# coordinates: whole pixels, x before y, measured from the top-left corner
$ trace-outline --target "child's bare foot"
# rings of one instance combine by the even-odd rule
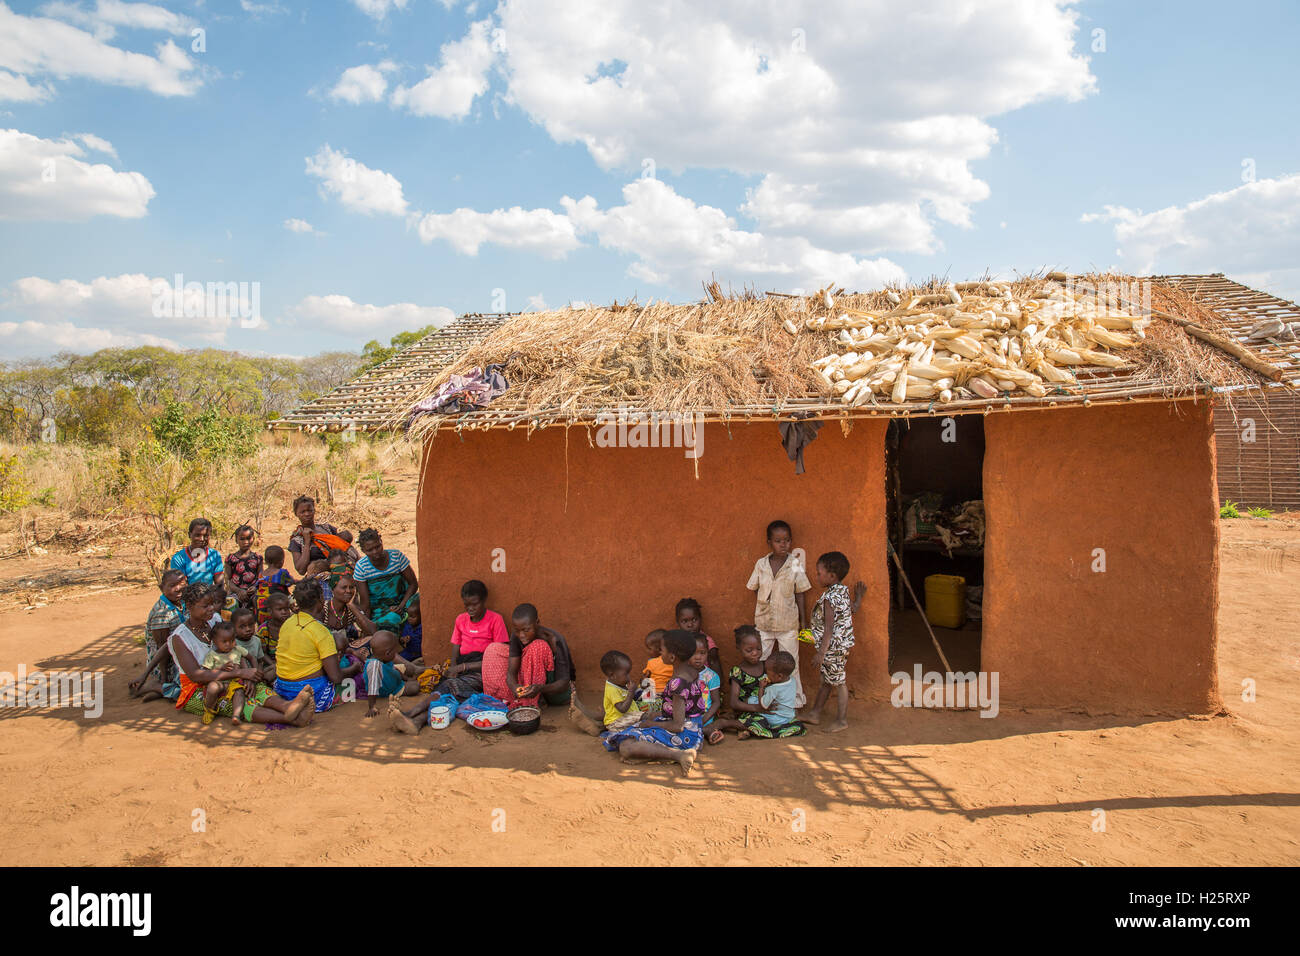
[[[241,715],[238,713],[233,714],[231,719],[232,723],[238,725],[243,722]]]
[[[820,723],[820,711],[815,709],[798,716],[800,720],[805,723],[816,725]]]
[[[742,729],[737,734],[737,739],[740,740],[747,739],[752,736],[751,732],[747,729]]]
[[[848,728],[848,724],[846,720],[837,720],[835,721],[824,729],[824,732],[829,733],[834,733],[842,731]]]
[[[682,751],[678,759],[683,775],[688,776],[691,774],[698,754],[697,750]]]
[[[285,712],[285,723],[297,726],[304,726],[309,723],[314,712],[314,698],[309,688],[303,688],[297,696],[287,706]],[[302,720],[306,714],[306,721]]]
[[[154,690],[148,690],[143,693],[140,698],[142,702],[148,702],[160,699],[164,696],[160,691]]]
[[[419,729],[412,720],[404,714],[394,698],[390,698],[389,705],[387,712],[391,729],[397,732],[412,735],[418,735]]]

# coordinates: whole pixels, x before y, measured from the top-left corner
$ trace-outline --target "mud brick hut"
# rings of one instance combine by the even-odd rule
[[[570,640],[583,686],[599,684],[598,658],[612,647],[644,660],[643,635],[670,622],[678,598],[695,596],[726,663],[733,660],[731,629],[753,619],[753,595],[744,586],[774,518],[788,520],[810,569],[820,552],[843,550],[868,593],[855,620],[857,642],[848,669],[854,695],[887,698],[893,672],[941,669],[937,655],[888,551],[895,548],[917,593],[932,572],[962,575],[981,620],[935,631],[954,670],[998,671],[1002,707],[1084,708],[1096,712],[1212,712],[1220,706],[1216,664],[1218,583],[1216,423],[1291,395],[1300,370],[1299,326],[1269,324],[1280,315],[1300,320],[1293,306],[1213,275],[1136,280],[1054,274],[1049,277],[852,294],[722,296],[685,306],[653,304],[462,317],[376,369],[275,425],[310,430],[402,428],[423,446],[418,562],[426,635],[450,634],[462,581],[479,577],[490,586],[490,606],[506,614],[526,600]],[[457,373],[501,362],[510,388],[481,411],[409,418],[411,408]],[[918,539],[908,520],[913,501],[982,502],[982,524],[963,538]],[[797,475],[779,425],[820,421]],[[661,416],[651,442],[635,425],[652,412]],[[673,433],[674,415],[702,425]],[[1097,323],[1074,315],[1087,302]],[[802,668],[810,691],[817,676]]]

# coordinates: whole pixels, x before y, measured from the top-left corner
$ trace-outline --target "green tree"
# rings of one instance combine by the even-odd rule
[[[426,336],[438,330],[438,326],[430,324],[418,330],[401,332],[391,337],[389,345],[384,347],[378,340],[372,340],[363,347],[361,371],[367,370],[388,360],[404,349],[414,344]]]

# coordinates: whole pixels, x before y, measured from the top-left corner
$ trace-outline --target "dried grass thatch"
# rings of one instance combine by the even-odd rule
[[[577,422],[618,407],[720,416],[766,408],[776,411],[793,402],[816,409],[815,399],[826,398],[825,413],[839,412],[809,364],[837,348],[834,332],[790,334],[782,325],[788,319],[802,329],[804,320],[822,308],[817,297],[746,291],[725,294],[716,282],[706,285],[707,299],[692,304],[628,303],[527,313],[511,318],[448,365],[413,398],[411,405],[434,392],[452,375],[500,362],[511,389],[488,411],[516,422]],[[1259,384],[1261,378],[1218,349],[1191,337],[1179,325],[1158,318],[1149,326],[1146,343],[1131,352],[1132,363],[1118,375],[1097,375],[1084,386],[1108,395],[1135,386],[1172,398],[1214,387]],[[1093,274],[1073,278],[1075,285],[1148,282],[1152,309],[1188,318],[1209,331],[1226,333],[1227,325],[1215,311],[1180,289],[1127,276]],[[836,309],[889,310],[891,291],[900,296],[938,292],[947,285],[947,278],[934,277],[918,285],[859,294],[833,290]],[[1015,299],[1041,298],[1060,290],[1059,274],[1030,274],[1010,282]],[[436,429],[448,418],[429,414],[411,424],[412,438]]]

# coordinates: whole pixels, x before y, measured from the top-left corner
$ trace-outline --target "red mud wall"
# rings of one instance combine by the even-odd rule
[[[1183,402],[988,415],[985,421],[984,491],[987,519],[982,668],[999,672],[1002,706],[1080,706],[1094,712],[1211,712],[1220,706],[1217,678],[1218,527],[1212,416],[1207,403]],[[1105,572],[1094,572],[1094,548],[1105,551]]]
[[[888,580],[886,567],[884,457],[885,421],[859,421],[847,436],[832,422],[805,451],[806,473],[798,477],[783,450],[775,422],[730,425],[705,425],[698,479],[682,448],[591,448],[585,427],[569,429],[567,447],[564,428],[552,427],[526,437],[524,430],[439,434],[427,444],[417,524],[425,642],[430,654],[447,647],[454,618],[462,609],[458,590],[465,580],[479,578],[489,587],[489,606],[507,618],[518,602],[536,603],[543,622],[567,636],[583,687],[600,687],[599,657],[610,648],[624,650],[638,665],[645,660],[644,635],[654,627],[671,627],[676,600],[689,595],[703,603],[704,629],[718,642],[726,668],[736,661],[732,628],[753,621],[754,597],[744,588],[756,559],[766,552],[764,529],[773,518],[788,520],[811,565],[825,551],[842,550],[852,563],[849,581],[863,580],[870,589],[856,619],[857,644],[848,666],[852,692],[886,695]],[[801,654],[806,688],[815,692],[817,676],[808,674],[809,650]],[[493,572],[493,550],[505,549],[505,573]]]

